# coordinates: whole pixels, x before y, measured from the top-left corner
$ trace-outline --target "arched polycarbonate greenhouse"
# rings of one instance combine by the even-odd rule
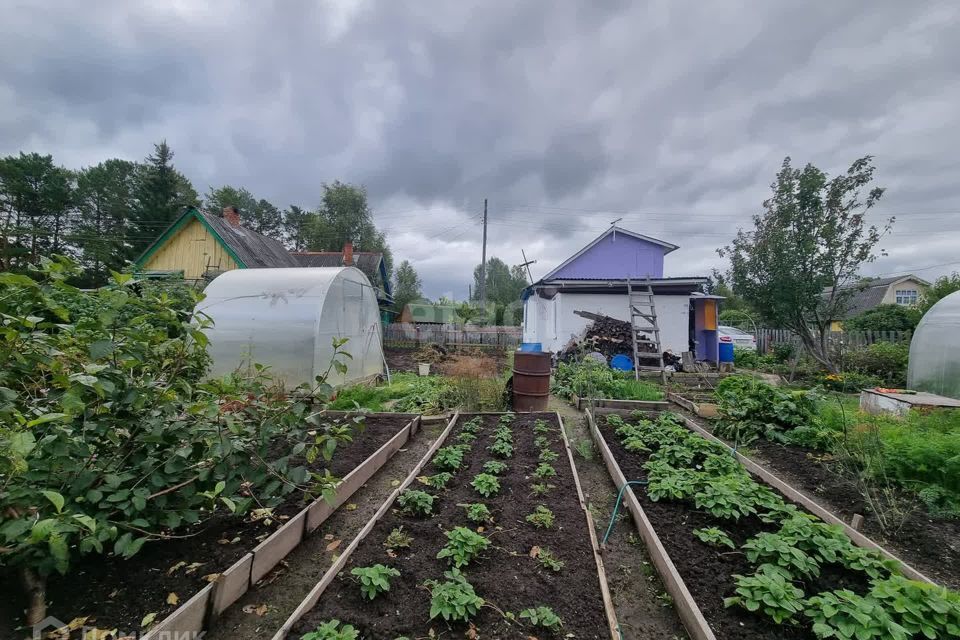
[[[290,268],[233,270],[216,277],[205,290],[206,297],[196,308],[210,317],[214,324],[206,332],[213,362],[210,376],[217,377],[257,363],[269,366],[272,375],[283,380],[288,390],[304,383],[313,384],[316,376],[328,372],[334,352],[333,339],[350,339],[342,348],[353,357],[341,359],[347,367],[346,374],[331,369],[327,382],[337,385],[373,377],[383,371],[382,336],[376,292],[363,272],[353,267],[334,268]]]
[[[956,292],[945,297],[935,304],[923,317],[915,330],[910,347],[908,373],[908,386],[912,389],[960,399],[960,292]]]

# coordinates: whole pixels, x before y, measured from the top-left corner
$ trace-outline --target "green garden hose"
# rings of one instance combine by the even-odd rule
[[[620,488],[612,515],[607,529],[601,544],[606,544],[607,541],[612,532],[622,501],[623,492],[631,485],[645,485],[649,482],[646,480],[641,480],[639,481],[628,481]]]

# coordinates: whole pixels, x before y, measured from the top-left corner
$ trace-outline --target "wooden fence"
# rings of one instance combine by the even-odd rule
[[[879,342],[904,343],[909,344],[913,333],[909,331],[837,331],[828,333],[828,342],[831,349],[843,350],[862,347]],[[801,344],[798,336],[790,330],[761,328],[757,332],[757,348],[762,353],[766,353],[776,344],[780,343]]]
[[[521,342],[521,328],[514,326],[501,326],[467,327],[459,325],[440,325],[405,323],[391,323],[384,328],[384,342],[386,346],[431,344],[450,345],[482,345],[502,347],[515,347]]]

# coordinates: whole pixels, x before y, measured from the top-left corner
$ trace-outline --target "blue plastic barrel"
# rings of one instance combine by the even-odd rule
[[[622,371],[629,371],[633,370],[633,362],[631,357],[625,354],[618,354],[611,359],[610,366],[615,369]]]
[[[542,343],[521,343],[518,350],[522,352],[542,352]]]
[[[719,361],[733,363],[734,361],[734,345],[731,341],[730,343],[721,342],[719,345]]]

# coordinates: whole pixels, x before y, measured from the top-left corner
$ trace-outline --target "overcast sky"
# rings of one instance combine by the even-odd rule
[[[469,1],[201,2],[1,2],[0,13],[0,154],[39,151],[74,169],[112,157],[142,159],[164,137],[176,152],[175,162],[201,192],[223,184],[242,186],[278,205],[317,206],[321,184],[335,179],[367,185],[379,226],[386,229],[397,260],[410,259],[423,278],[426,295],[464,297],[480,256],[482,199],[490,198],[489,254],[514,264],[525,250],[535,277],[543,275],[622,216],[621,226],[682,246],[666,260],[666,275],[704,275],[724,262],[715,253],[758,209],[784,156],[836,173],[864,154],[876,155],[877,183],[889,189],[870,220],[897,215],[893,233],[881,243],[889,254],[865,269],[870,275],[910,271],[928,279],[960,267],[960,2],[811,2]]]

